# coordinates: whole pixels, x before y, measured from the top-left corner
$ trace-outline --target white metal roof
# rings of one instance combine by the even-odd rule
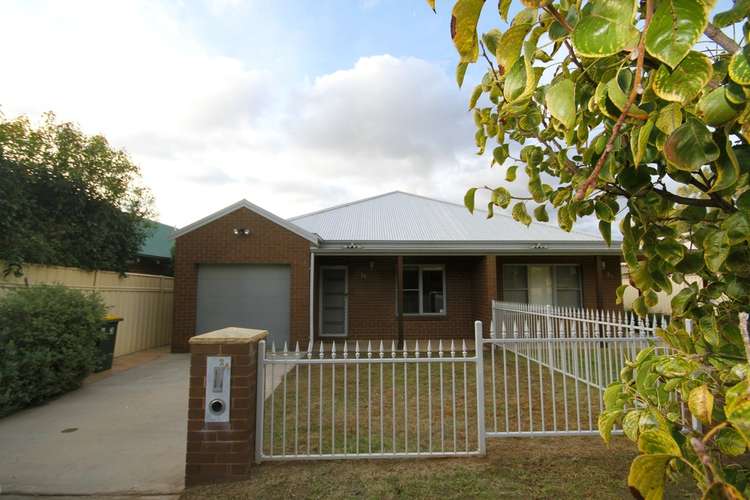
[[[508,215],[497,213],[490,219],[486,219],[486,212],[477,210],[473,215],[464,206],[408,193],[396,191],[288,219],[292,223],[311,233],[315,233],[326,242],[334,241],[357,242],[375,241],[380,242],[509,242],[539,242],[594,243],[606,246],[600,236],[575,231],[567,232],[554,225],[535,222],[527,227],[515,221]]]

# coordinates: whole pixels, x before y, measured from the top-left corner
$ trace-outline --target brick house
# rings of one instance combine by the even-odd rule
[[[392,192],[286,220],[243,200],[177,231],[175,238],[175,286],[173,351],[187,351],[190,336],[227,326],[267,329],[278,346],[285,341],[303,346],[311,339],[394,339],[471,337],[473,320],[489,322],[492,299],[603,309],[615,309],[615,291],[621,282],[619,243],[609,247],[596,235],[564,231],[555,226],[534,222],[528,229],[502,213],[489,220],[480,213],[472,215],[460,205],[400,192]]]

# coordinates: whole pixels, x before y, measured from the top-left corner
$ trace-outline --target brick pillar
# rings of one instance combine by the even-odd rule
[[[257,360],[258,342],[268,335],[267,331],[236,328],[227,328],[190,338],[191,357],[188,414],[187,451],[186,457],[185,486],[222,481],[246,479],[254,460],[255,444]],[[229,423],[205,422],[206,369],[208,356],[231,356]]]

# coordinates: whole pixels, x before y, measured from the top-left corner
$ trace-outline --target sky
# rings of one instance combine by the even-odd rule
[[[125,149],[142,170],[143,181],[154,194],[158,221],[180,227],[244,198],[281,216],[288,217],[398,189],[460,203],[468,186],[503,184],[504,171],[489,166],[490,154],[478,158],[473,143],[474,126],[467,104],[470,92],[485,70],[480,64],[470,69],[463,90],[456,86],[454,74],[457,56],[449,36],[451,2],[438,0],[438,15],[431,11],[424,0],[324,0],[312,2],[278,0],[88,1],[0,0],[0,46],[5,47],[0,85],[0,111],[9,119],[24,113],[37,123],[44,111],[54,111],[61,120],[76,122],[87,134],[103,134],[116,147]],[[496,14],[482,16],[480,32],[500,23]]]

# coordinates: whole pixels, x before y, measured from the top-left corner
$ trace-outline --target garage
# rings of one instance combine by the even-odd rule
[[[232,326],[268,330],[272,341],[278,346],[289,340],[290,304],[290,265],[242,264],[210,265],[200,264],[198,270],[196,334]]]

